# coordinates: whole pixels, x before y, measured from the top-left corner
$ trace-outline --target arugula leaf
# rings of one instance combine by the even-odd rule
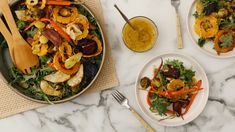
[[[191,86],[193,82],[193,78],[195,75],[195,71],[193,71],[190,69],[185,69],[181,74],[180,79],[184,80],[189,86]]]
[[[180,76],[179,78],[183,80],[184,80],[187,85],[191,86],[193,82],[193,78],[195,75],[195,71],[194,71],[190,68],[188,69],[184,67],[183,62],[182,62],[178,60],[168,60],[167,59],[166,64],[171,65],[176,68],[180,71]]]
[[[204,38],[199,38],[197,44],[201,47],[203,47],[205,45],[206,41]]]
[[[33,27],[31,29],[26,31],[26,35],[29,37],[32,37],[37,33],[38,29]]]
[[[160,116],[165,115],[166,115],[167,107],[170,106],[171,103],[169,102],[167,98],[160,97],[156,94],[151,93],[153,94],[150,95],[150,99],[152,106],[150,108],[151,111],[154,112],[158,112],[158,113]]]
[[[223,48],[231,47],[233,44],[233,38],[232,34],[224,34],[226,35],[222,35],[219,40],[220,40],[221,44],[219,45]]]
[[[25,29],[26,25],[27,24],[23,21],[19,20],[17,20],[16,25],[17,23],[17,27],[20,31],[21,30]]]

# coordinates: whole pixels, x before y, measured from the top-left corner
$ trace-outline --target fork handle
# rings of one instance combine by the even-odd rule
[[[182,49],[183,47],[182,33],[181,30],[180,17],[180,16],[178,12],[176,12],[176,23],[177,37],[177,47],[178,49]]]
[[[134,109],[130,108],[130,110],[134,116],[138,119],[147,131],[148,132],[155,132],[155,130],[142,118]]]

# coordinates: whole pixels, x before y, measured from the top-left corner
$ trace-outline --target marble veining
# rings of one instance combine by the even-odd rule
[[[182,50],[177,50],[176,45],[175,16],[174,10],[170,4],[170,0],[101,0],[103,10],[105,18],[105,24],[107,28],[109,43],[111,47],[114,61],[120,82],[120,86],[115,88],[121,91],[129,100],[130,105],[135,109],[155,128],[157,132],[233,132],[235,129],[235,62],[234,58],[228,59],[217,59],[209,56],[201,52],[190,39],[186,26],[186,20],[188,9],[193,0],[181,0],[180,11],[182,23],[183,39],[185,48]],[[145,116],[141,112],[137,104],[134,93],[135,80],[140,69],[145,61],[149,59],[157,53],[166,51],[179,51],[188,54],[196,59],[206,71],[210,84],[210,93],[207,105],[202,113],[193,121],[184,126],[174,127],[166,127],[160,126],[150,120]],[[75,100],[62,104],[54,105],[29,111],[0,120],[0,131],[3,132],[145,132],[144,128],[127,109],[121,106],[112,98],[110,94],[113,90],[107,90],[96,93],[83,95]],[[135,53],[127,49],[123,43],[121,35],[122,29],[124,22],[113,6],[115,2],[129,18],[139,15],[143,15],[149,17],[157,24],[159,33],[158,41],[154,48],[146,53]]]

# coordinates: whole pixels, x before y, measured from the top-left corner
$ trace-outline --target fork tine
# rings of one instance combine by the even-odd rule
[[[118,98],[122,101],[126,98],[122,98],[124,97],[120,95],[120,91],[119,93],[116,89],[114,92]]]
[[[115,93],[113,93],[115,92],[111,93],[114,98],[115,98],[118,103],[121,103],[121,100],[117,97]]]
[[[125,99],[125,96],[122,94],[117,90],[116,89],[117,94],[123,99]]]

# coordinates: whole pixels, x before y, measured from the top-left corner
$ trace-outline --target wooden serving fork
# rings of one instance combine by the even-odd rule
[[[38,56],[37,56],[34,54],[32,52],[31,46],[26,42],[19,32],[15,22],[7,0],[2,0],[0,3],[0,10],[2,11],[3,15],[5,18],[10,29],[12,36],[12,42],[8,42],[8,45],[10,45],[10,52],[12,59],[13,57],[13,62],[15,62],[16,67],[24,73],[24,74],[31,73],[31,68],[38,65],[39,61]],[[6,36],[5,34],[4,38]],[[8,36],[10,35],[6,35]],[[10,37],[6,37],[8,38]]]

